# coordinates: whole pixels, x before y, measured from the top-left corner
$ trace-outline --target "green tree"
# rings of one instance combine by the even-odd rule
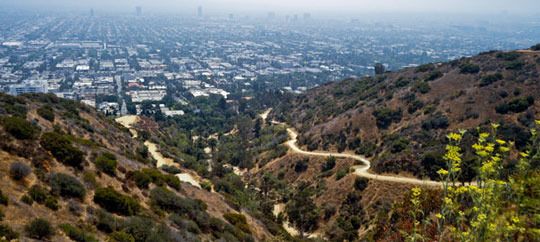
[[[289,221],[292,224],[300,231],[302,238],[304,232],[314,231],[318,226],[318,222],[320,214],[318,207],[314,203],[310,189],[301,184],[299,187],[300,190],[295,194],[286,206],[285,210],[287,213]]]

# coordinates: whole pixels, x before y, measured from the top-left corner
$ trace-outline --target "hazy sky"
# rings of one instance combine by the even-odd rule
[[[465,13],[497,13],[506,12],[512,14],[527,14],[540,13],[540,0],[0,0],[5,7],[37,7],[41,9],[51,9],[60,10],[64,9],[91,8],[98,10],[121,11],[125,12],[132,11],[135,6],[140,5],[147,11],[158,11],[194,13],[197,6],[202,6],[207,13],[232,12],[237,13],[264,12],[273,11],[277,13],[299,12],[328,13],[341,13],[345,14],[367,12],[432,12]]]

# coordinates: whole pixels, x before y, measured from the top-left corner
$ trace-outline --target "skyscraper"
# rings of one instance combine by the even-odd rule
[[[136,9],[136,14],[137,16],[141,16],[142,14],[142,7],[141,6],[137,6]]]
[[[94,15],[94,9],[90,9],[90,16],[93,17]]]
[[[307,21],[311,19],[311,14],[309,13],[304,13],[303,18],[304,16],[304,21]]]
[[[201,18],[202,18],[203,14],[203,11],[202,6],[199,6],[198,9],[198,17]]]

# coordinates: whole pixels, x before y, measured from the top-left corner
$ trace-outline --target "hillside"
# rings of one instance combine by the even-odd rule
[[[527,50],[507,52],[493,51],[469,58],[464,58],[447,63],[434,63],[395,72],[388,72],[378,76],[332,82],[313,89],[302,95],[285,99],[270,115],[279,120],[285,121],[300,131],[299,144],[307,150],[328,150],[354,152],[371,158],[373,170],[378,173],[398,173],[438,179],[436,171],[445,165],[441,157],[444,153],[445,137],[449,132],[482,126],[492,121],[501,123],[500,133],[504,139],[515,142],[517,149],[523,149],[530,136],[526,130],[539,115],[540,101],[539,88],[540,52]],[[462,174],[462,180],[470,180],[474,175],[474,171],[470,169]],[[466,167],[472,162],[471,153],[468,149],[465,158]],[[471,135],[464,138],[470,143]]]
[[[23,240],[34,239],[57,241],[167,241],[199,241],[203,240],[248,241],[259,240],[271,236],[262,223],[248,214],[229,206],[222,195],[199,188],[188,183],[181,182],[175,174],[180,173],[181,169],[158,170],[142,138],[133,138],[127,128],[91,108],[77,102],[57,98],[53,95],[35,94],[14,97],[0,93],[0,178],[2,184],[0,198],[1,237],[8,239],[19,238]]]

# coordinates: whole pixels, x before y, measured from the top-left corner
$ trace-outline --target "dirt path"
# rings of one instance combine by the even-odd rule
[[[266,121],[267,118],[269,113],[271,112],[272,108],[267,109],[265,112],[264,112],[259,115],[259,117],[263,119],[263,121]]]
[[[121,124],[125,127],[129,129],[129,130],[132,134],[135,139],[137,136],[138,135],[136,130],[134,129],[133,128],[133,124],[137,123],[139,121],[139,117],[136,115],[128,115],[117,118],[116,117],[116,121]]]
[[[286,220],[284,221],[283,222],[283,227],[290,235],[294,236],[298,236],[301,234],[300,233],[297,229],[290,225],[290,223]],[[281,213],[283,213],[285,208],[286,204],[280,203],[279,204],[275,204],[273,208],[273,213],[276,217]],[[304,233],[304,237],[309,238],[316,238],[321,236],[316,232],[312,233],[306,233],[308,232]]]
[[[442,186],[441,182],[432,181],[428,180],[422,180],[414,178],[410,178],[394,176],[390,176],[373,174],[368,171],[371,165],[370,161],[363,157],[358,155],[349,154],[341,153],[317,152],[310,152],[301,150],[296,144],[298,134],[294,131],[289,128],[287,130],[291,139],[287,143],[287,144],[293,152],[306,155],[315,156],[319,156],[328,157],[332,156],[338,158],[351,158],[360,161],[365,164],[362,166],[354,166],[354,173],[358,176],[381,181],[385,181],[403,183],[418,185],[431,186]]]
[[[168,158],[164,157],[159,151],[156,144],[151,142],[147,140],[143,143],[148,149],[151,155],[156,161],[156,167],[160,167],[164,165],[171,166],[177,166],[179,165],[173,161],[175,160]],[[137,123],[140,119],[138,115],[126,115],[128,116],[123,116],[116,119],[116,121],[124,126],[129,129],[135,139],[137,136],[137,131],[132,126]],[[200,183],[200,178],[196,177],[189,173],[181,173],[176,175],[180,181],[188,183],[198,188],[201,188]]]

